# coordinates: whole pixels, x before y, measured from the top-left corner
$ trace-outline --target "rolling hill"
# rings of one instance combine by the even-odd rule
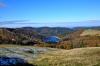
[[[93,36],[100,36],[100,30],[99,30],[87,29],[89,30],[85,30],[82,34],[79,35],[82,36],[90,36],[88,35]]]
[[[23,42],[26,43],[35,43],[33,42],[38,43],[42,43],[44,38],[50,36],[54,36],[52,35],[62,37],[67,34],[71,32],[72,30],[68,28],[64,28],[56,27],[53,28],[49,27],[42,27],[38,28],[28,27],[24,27],[20,28],[0,28],[0,40],[1,38],[0,43],[9,43],[7,44],[12,43],[22,44]],[[12,41],[13,40],[15,41]]]
[[[44,36],[40,35],[39,34],[29,30],[24,30],[20,29],[20,30],[8,28],[1,28],[0,31],[0,43],[14,44],[23,44],[23,42],[24,40],[24,44],[26,42],[32,42],[34,45],[34,42],[37,43],[35,42],[40,43],[41,39],[41,38]]]
[[[0,36],[1,34],[0,38],[2,40],[0,42],[5,42],[3,43],[7,42],[6,43],[8,42],[20,44],[24,43],[28,43],[26,44],[27,46],[28,44],[29,43],[34,44],[34,41],[37,45],[38,43],[42,45],[40,46],[47,46],[45,45],[44,44],[43,39],[46,37],[50,36],[54,36],[53,35],[61,38],[61,41],[55,46],[53,46],[53,47],[69,49],[75,48],[86,47],[96,47],[100,46],[100,32],[99,27],[91,27],[91,30],[89,26],[89,28],[85,28],[84,26],[84,29],[80,28],[81,29],[77,28],[79,29],[75,28],[77,29],[73,28],[69,28],[55,27],[50,28],[52,27],[42,27],[38,28],[28,27],[23,27],[21,28],[1,28],[0,31]],[[17,41],[13,42],[12,42],[12,39]]]
[[[63,37],[68,34],[72,32],[73,30],[74,29],[63,27],[41,27],[37,28],[31,27],[22,27],[24,28],[20,28],[21,29],[33,31],[40,34],[44,36],[56,36]],[[19,30],[19,28],[17,29]]]
[[[32,64],[36,66],[100,66],[100,47],[94,47],[80,48],[68,50],[59,49],[47,48],[34,47],[30,46],[25,46],[9,45],[0,45],[0,57],[4,56],[7,57],[13,57],[22,59],[26,60],[29,64]]]
[[[86,48],[82,48],[69,50],[58,50],[50,52],[43,54],[41,54],[38,58],[38,60],[37,58],[34,64],[37,64],[37,66],[100,66],[100,56],[99,58],[100,54],[100,47],[94,47],[88,48],[90,47]]]
[[[9,31],[9,30],[2,28],[4,29],[0,29],[0,43],[12,43],[12,41],[18,40],[18,36],[14,33]]]
[[[100,45],[100,30],[88,29],[83,29],[85,30],[82,29],[80,30],[74,31],[74,32],[68,35],[63,38],[63,41],[59,42],[61,43],[58,43],[57,47],[60,48],[70,49],[75,48],[88,47],[99,47]]]

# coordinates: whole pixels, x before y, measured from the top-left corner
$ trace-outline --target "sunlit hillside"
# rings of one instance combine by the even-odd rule
[[[37,63],[37,66],[100,66],[100,47],[93,47],[89,48],[90,47],[86,48],[82,48],[69,50],[59,50],[51,52],[46,53],[42,55],[42,53],[40,57],[38,57],[38,58],[35,62],[36,65]]]
[[[85,30],[82,34],[79,35],[82,36],[90,36],[88,35],[93,36],[100,36],[100,30],[99,30],[87,29],[89,30]]]

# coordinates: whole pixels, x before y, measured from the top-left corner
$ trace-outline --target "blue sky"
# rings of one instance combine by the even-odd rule
[[[19,27],[28,26],[39,27],[44,26],[57,27],[55,26],[60,27],[66,27],[83,26],[100,26],[100,0],[0,0],[0,24],[1,24],[0,26],[13,27]]]

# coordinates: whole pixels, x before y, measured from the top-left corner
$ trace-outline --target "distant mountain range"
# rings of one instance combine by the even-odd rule
[[[92,27],[76,27],[72,28],[75,30],[82,29],[93,29],[100,30],[100,26],[96,26]]]
[[[45,36],[59,36],[60,37],[61,36],[62,37],[66,35],[67,34],[68,34],[73,31],[73,29],[62,27],[42,27],[38,28],[28,27],[24,27],[20,29],[31,30],[32,30],[37,33]]]
[[[93,27],[76,27],[72,28],[62,27],[39,27],[37,28],[33,27],[29,27],[15,28],[4,28],[10,31],[16,31],[14,32],[19,31],[17,32],[24,31],[28,31],[29,32],[41,34],[45,36],[55,36],[64,35],[65,37],[65,35],[70,33],[71,32],[82,29],[93,29],[100,30],[100,26],[97,26]]]

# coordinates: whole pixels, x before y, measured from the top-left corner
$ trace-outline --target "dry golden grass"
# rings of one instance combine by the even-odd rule
[[[45,48],[41,48],[37,47],[36,49],[36,47],[28,46],[9,45],[0,45],[0,48],[6,48],[10,50],[14,49],[13,51],[18,53],[11,54],[11,55],[18,54],[28,59],[29,59],[28,62],[34,64],[32,65],[41,66],[100,66],[100,47],[94,47],[80,48],[68,50],[58,49]],[[35,58],[33,57],[34,53],[30,53],[24,52],[21,50],[21,48],[34,50],[38,52],[38,48],[40,52],[40,50],[44,53],[34,54],[38,57]],[[7,54],[5,50],[4,52],[1,52],[1,55],[5,53],[5,55]],[[47,50],[46,52],[41,50],[44,49],[42,50],[46,49]],[[10,53],[12,53],[11,51]]]
[[[95,30],[90,29],[83,31],[83,33],[79,36],[84,36],[88,35],[93,36],[100,36],[100,31],[99,30]]]
[[[35,63],[34,64],[38,65],[39,66],[100,66],[100,47],[93,47],[89,48],[81,48],[69,50],[60,50],[49,52],[39,56],[37,60],[33,62]]]
[[[15,45],[11,44],[13,45],[9,44],[11,45],[7,44],[2,44],[1,43],[0,48],[5,47],[14,47],[19,45]]]

